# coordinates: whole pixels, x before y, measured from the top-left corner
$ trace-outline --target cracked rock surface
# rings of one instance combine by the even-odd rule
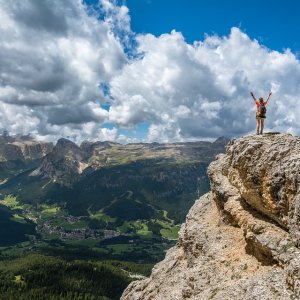
[[[215,161],[210,165],[208,173],[211,181],[211,192],[198,199],[187,215],[186,222],[181,226],[179,242],[167,252],[165,259],[154,267],[150,278],[131,283],[124,292],[121,299],[126,300],[134,300],[219,299],[263,300],[268,299],[300,299],[300,193],[299,189],[300,177],[300,138],[285,134],[249,136],[230,142],[227,147],[226,154],[219,155]]]

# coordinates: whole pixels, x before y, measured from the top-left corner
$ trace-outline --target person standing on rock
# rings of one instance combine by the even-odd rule
[[[257,135],[262,134],[263,134],[264,124],[264,122],[266,118],[266,107],[269,99],[272,94],[272,92],[270,92],[266,101],[264,101],[264,99],[262,97],[257,100],[254,95],[253,92],[250,92],[251,95],[257,107],[256,118],[257,123],[256,130]]]

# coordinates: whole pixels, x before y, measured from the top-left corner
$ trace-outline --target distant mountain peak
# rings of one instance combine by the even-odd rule
[[[55,147],[72,147],[79,148],[79,146],[75,143],[68,139],[64,138],[60,138],[57,142]]]
[[[57,142],[53,150],[52,155],[52,156],[63,157],[67,154],[75,155],[76,157],[80,159],[82,155],[80,147],[75,143],[65,138],[60,138]]]
[[[212,143],[215,144],[221,144],[226,145],[230,140],[229,138],[222,136],[218,138]]]

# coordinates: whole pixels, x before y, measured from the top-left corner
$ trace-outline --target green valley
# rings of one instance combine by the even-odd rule
[[[222,138],[213,143],[205,142],[166,144],[133,144],[123,145],[107,142],[84,142],[79,146],[66,139],[60,139],[54,147],[36,146],[35,141],[26,142],[17,152],[19,156],[15,161],[11,155],[5,159],[6,147],[15,142],[14,149],[25,141],[4,141],[0,149],[3,159],[0,166],[0,290],[8,297],[19,297],[22,293],[36,300],[43,291],[52,299],[118,299],[124,287],[137,276],[149,274],[153,264],[163,258],[166,250],[176,243],[180,225],[184,220],[187,212],[197,198],[209,190],[209,183],[206,172],[207,166],[217,153],[223,152],[227,140]],[[44,153],[34,152],[34,157],[22,156],[22,151],[35,144],[34,149],[43,149]],[[117,287],[112,295],[106,283],[99,283],[98,279]],[[62,286],[51,285],[56,279],[63,282]],[[56,272],[58,277],[50,278],[49,272]],[[88,289],[92,286],[97,286],[91,295]],[[69,270],[75,270],[71,277],[66,277]],[[49,284],[39,278],[48,278]],[[76,287],[82,286],[81,291]]]

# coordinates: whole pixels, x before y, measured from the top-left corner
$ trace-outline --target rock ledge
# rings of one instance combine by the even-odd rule
[[[300,299],[300,193],[299,189],[300,177],[300,138],[285,134],[276,135],[249,136],[230,142],[227,146],[226,154],[218,155],[216,160],[211,164],[208,171],[211,183],[211,192],[198,199],[187,216],[186,221],[181,227],[178,244],[167,252],[165,259],[154,267],[150,278],[131,283],[124,292],[121,299],[126,300],[136,300],[217,299],[237,299],[250,300],[279,299]]]

